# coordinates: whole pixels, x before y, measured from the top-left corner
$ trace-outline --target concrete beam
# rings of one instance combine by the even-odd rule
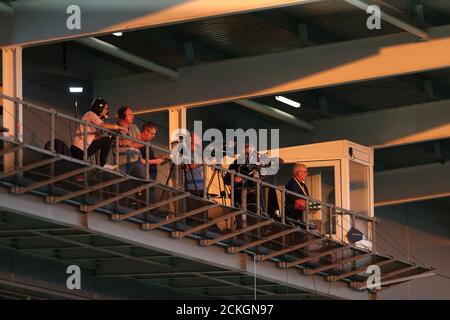
[[[449,138],[450,136],[450,100],[445,100],[415,105],[351,115],[338,118],[321,120],[314,123],[316,131],[308,137],[304,140],[317,142],[322,141],[342,139],[347,139],[367,146],[371,146],[375,148],[383,148]]]
[[[37,3],[33,1],[13,1],[14,17],[0,21],[0,47],[13,46],[28,46],[89,36],[108,34],[119,31],[128,31],[183,22],[221,16],[309,3],[319,0],[217,0],[213,1],[207,0],[171,0],[159,1],[135,0],[132,5],[121,0],[77,0],[76,5],[80,7],[81,19],[80,29],[69,29],[66,24],[67,19],[72,15],[67,13],[68,7],[74,4],[72,0],[42,0]]]
[[[169,78],[176,80],[179,76],[178,72],[160,65],[136,55],[135,55],[109,43],[100,40],[95,38],[77,39],[76,41],[82,44],[128,62]],[[239,104],[253,110],[277,119],[282,120],[309,131],[313,130],[312,125],[290,114],[275,108],[252,101],[243,99],[235,102]],[[186,107],[181,109],[186,113]],[[170,133],[174,131],[169,128]],[[191,59],[193,61],[193,51]]]
[[[346,282],[338,282],[331,284],[322,277],[314,277],[301,276],[295,268],[285,270],[278,268],[275,263],[270,261],[258,262],[255,270],[251,256],[237,254],[231,255],[225,252],[223,248],[216,246],[200,247],[196,240],[187,238],[179,239],[170,239],[167,233],[157,230],[147,232],[140,230],[139,225],[130,222],[114,223],[110,221],[108,215],[92,212],[88,218],[89,231],[109,238],[127,242],[145,248],[173,255],[217,267],[236,271],[252,277],[255,273],[261,279],[286,285],[302,290],[340,299],[370,299],[371,295],[367,292],[361,292],[351,289]],[[51,205],[43,202],[41,198],[31,195],[17,196],[9,193],[6,188],[0,188],[0,196],[2,200],[0,204],[0,209],[11,212],[80,229],[86,229],[81,225],[80,214],[76,207],[65,204]]]
[[[157,64],[153,62],[146,59],[140,57],[118,47],[104,41],[94,38],[77,39],[77,42],[94,49],[136,65],[148,70],[172,79],[178,79],[178,73],[171,69]]]
[[[407,203],[440,198],[450,197],[450,185],[447,178],[450,177],[450,162],[446,162],[445,164],[437,163],[391,170],[375,173],[375,206],[377,207]]]
[[[122,103],[126,97],[128,103],[139,106],[139,101],[148,101],[146,106],[140,105],[140,110],[144,111],[160,107],[182,107],[207,105],[248,98],[323,87],[438,69],[450,67],[450,57],[446,52],[450,51],[450,26],[430,28],[430,40],[425,42],[417,42],[412,34],[404,33],[342,42],[253,57],[247,57],[187,67],[180,69],[180,79],[175,82],[166,81],[156,78],[150,74],[142,74],[122,79],[106,80],[93,84],[96,94],[105,95],[116,103]],[[126,91],[132,86],[137,94],[130,98]],[[337,56],[334,52],[341,52]]]

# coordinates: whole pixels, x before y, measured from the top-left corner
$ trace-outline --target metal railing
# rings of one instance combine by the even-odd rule
[[[311,209],[310,203],[320,207],[320,211],[328,218],[321,221],[328,223],[321,234],[327,234],[330,239],[335,239],[344,242],[349,242],[344,239],[344,234],[354,227],[357,221],[365,225],[366,232],[362,232],[368,240],[372,242],[372,247],[367,249],[374,251],[375,229],[376,219],[365,216],[323,201],[306,196],[269,183],[256,178],[245,175],[235,171],[227,169],[217,164],[209,165],[203,164],[203,198],[208,200],[208,194],[212,181],[207,181],[208,169],[230,175],[229,193],[226,197],[227,205],[231,207],[243,207],[251,212],[246,203],[246,190],[242,187],[240,201],[236,199],[235,177],[241,177],[245,182],[250,181],[256,186],[252,191],[255,195],[254,213],[259,215],[270,216],[266,206],[262,205],[262,191],[266,190],[275,192],[279,207],[279,215],[278,220],[282,223],[287,223],[289,219],[285,212],[286,197],[292,197],[305,200],[306,205],[302,222],[306,230],[310,231],[312,226],[310,218],[313,211],[317,213],[317,209]],[[50,134],[50,152],[55,154],[56,123],[56,119],[64,119],[83,127],[84,144],[83,161],[88,162],[88,128],[91,127],[104,134],[108,134],[114,141],[113,155],[114,163],[120,168],[120,156],[119,151],[120,139],[129,140],[145,147],[146,155],[149,155],[149,149],[152,148],[162,153],[170,155],[171,151],[148,142],[117,132],[59,112],[52,108],[47,108],[15,98],[0,94],[0,98],[12,101],[16,107],[22,106],[23,108],[41,112],[50,116],[49,126]],[[179,170],[185,170],[176,166],[176,178],[172,180],[172,186],[178,189],[183,189],[178,178]],[[150,180],[149,171],[149,163],[145,160],[145,180]],[[340,227],[340,237],[337,235]],[[20,122],[17,126],[24,126]],[[22,140],[15,136],[15,140]]]

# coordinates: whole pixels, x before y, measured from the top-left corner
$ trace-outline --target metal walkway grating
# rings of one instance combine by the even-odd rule
[[[278,222],[268,218],[193,196],[183,191],[150,181],[144,181],[64,156],[55,154],[43,149],[21,144],[6,138],[1,138],[0,163],[2,170],[0,174],[1,184],[16,194],[32,193],[45,198],[49,205],[56,205],[63,202],[77,206],[82,215],[83,224],[88,228],[88,214],[93,211],[98,211],[109,215],[112,223],[127,221],[139,224],[143,232],[158,229],[166,231],[173,238],[192,237],[199,240],[199,245],[206,246],[219,245],[225,247],[229,254],[245,253],[255,255],[256,261],[273,260],[275,268],[299,268],[304,276],[322,275],[329,281],[347,281],[352,288],[359,289],[364,288],[367,279],[366,268],[370,265],[378,265],[381,269],[383,281],[412,276],[431,271],[426,268],[387,256],[364,250],[349,244],[329,239],[327,235],[305,230]],[[24,160],[22,164],[6,168],[5,156],[13,155]],[[219,223],[226,228],[218,228]]]

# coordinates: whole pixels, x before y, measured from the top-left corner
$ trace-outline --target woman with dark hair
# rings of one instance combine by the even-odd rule
[[[100,150],[100,165],[104,167],[112,144],[111,138],[107,136],[100,137],[98,130],[92,126],[88,126],[87,131],[87,144],[86,142],[88,158]],[[86,121],[97,126],[112,130],[127,130],[118,124],[108,124],[103,121],[107,116],[109,112],[108,102],[101,98],[96,98],[91,105],[91,111],[89,111],[83,115],[82,120]],[[82,160],[84,156],[84,147],[85,143],[84,138],[84,125],[80,124],[78,127],[70,149],[72,157]]]

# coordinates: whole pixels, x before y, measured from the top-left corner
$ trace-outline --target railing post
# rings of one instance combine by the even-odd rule
[[[284,186],[283,186],[281,190],[281,208],[280,212],[281,216],[281,222],[284,224],[286,221],[285,213],[286,195],[286,190]]]
[[[145,177],[146,180],[149,180],[150,178],[149,167],[149,148],[150,150],[149,142],[146,142],[145,147],[145,161],[146,159],[145,168],[146,172]]]
[[[261,197],[260,190],[261,186],[259,178],[256,184],[256,214],[261,214],[260,209],[261,209],[260,206]]]
[[[84,138],[83,147],[83,160],[87,162],[88,160],[88,121],[84,121],[83,126],[84,129],[83,134]]]
[[[309,217],[310,205],[309,200],[305,200],[305,217],[304,221],[306,225],[306,231],[309,231]]]
[[[247,210],[247,190],[245,186],[244,188],[244,183],[242,188],[241,195],[241,205],[242,209]]]
[[[235,172],[236,171],[232,170],[231,177],[231,196],[230,194],[231,200],[231,206],[234,207],[235,207],[235,187],[234,182],[235,176]]]
[[[206,163],[203,163],[203,195],[203,199],[207,199],[207,187],[206,183],[207,179],[207,168],[208,168]],[[220,190],[219,191],[220,193]]]
[[[117,167],[118,169],[119,167],[119,144],[120,146],[119,141],[119,135],[115,135],[115,160]]]
[[[50,148],[51,152],[55,153],[55,123],[56,111],[53,109],[51,109],[50,118],[51,116],[50,127]]]
[[[355,215],[354,214],[350,214],[351,218],[351,224],[350,228],[354,227],[355,225]]]
[[[333,230],[333,219],[335,212],[335,206],[333,206],[330,208],[329,221],[329,234],[330,240],[332,240]]]
[[[14,107],[16,111],[14,119],[15,128],[14,129],[14,139],[22,144],[24,144],[23,133],[23,108],[24,104],[19,105],[20,101],[14,101]],[[20,148],[17,153],[17,157],[13,162],[14,167],[17,166],[21,169],[23,168],[24,164],[24,155],[23,157],[24,149]],[[19,176],[23,176],[23,172],[21,172]]]
[[[372,239],[368,239],[371,241],[372,241],[372,251],[375,252],[376,250],[376,222],[377,221],[373,220],[369,223],[371,223],[372,229]]]
[[[243,185],[241,195],[241,208],[245,210],[245,213],[240,215],[241,220],[242,218],[242,223],[241,227],[243,228],[247,226],[247,219],[246,221],[247,214],[246,216],[247,210],[247,190]],[[245,183],[242,184],[245,185]]]

